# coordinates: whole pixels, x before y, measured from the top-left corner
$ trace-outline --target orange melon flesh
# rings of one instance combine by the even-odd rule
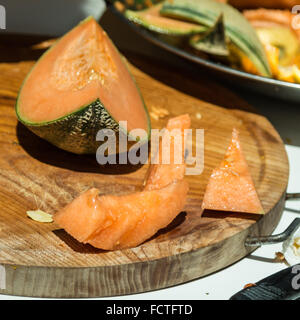
[[[128,130],[138,128],[147,129],[148,125],[143,103],[137,88],[123,60],[105,32],[92,17],[85,20],[59,40],[53,47],[44,54],[28,76],[22,88],[18,101],[20,117],[30,123],[43,123],[58,119],[74,112],[99,98],[102,103],[116,121],[128,120]]]
[[[89,237],[94,233],[98,225],[101,225],[105,220],[108,225],[110,221],[109,216],[99,214],[99,204],[98,197],[100,190],[96,188],[91,188],[76,198],[70,203],[58,212],[53,215],[53,220],[63,228],[76,239],[80,242],[86,242]]]
[[[135,247],[151,237],[159,230],[165,227],[183,210],[186,200],[188,189],[188,183],[183,179],[184,175],[185,166],[184,162],[179,166],[173,164],[167,165],[157,165],[155,170],[151,169],[151,179],[149,179],[146,187],[143,191],[127,195],[107,195],[99,196],[100,190],[93,188],[80,195],[53,216],[54,221],[76,239],[81,242],[90,244],[97,248],[111,250]],[[176,128],[183,132],[183,129],[190,127],[190,120],[189,116],[185,115],[184,116],[175,118],[169,120],[167,128],[171,129]],[[184,161],[184,151],[182,155]]]
[[[186,165],[185,166],[184,156],[185,152],[184,147],[184,130],[190,128],[191,124],[191,120],[188,114],[184,114],[174,118],[171,118],[168,122],[166,128],[170,133],[174,129],[178,129],[180,130],[179,134],[181,135],[182,146],[181,163],[179,164],[175,163],[174,151],[174,147],[176,144],[176,138],[171,137],[170,144],[170,164],[162,164],[162,158],[163,146],[161,142],[159,145],[159,150],[156,157],[159,157],[158,164],[151,164],[150,166],[145,184],[145,190],[149,190],[158,189],[166,186],[175,180],[180,180],[184,178]]]
[[[182,210],[185,204],[188,189],[188,185],[186,181],[181,181],[175,182],[166,187],[159,190],[144,191],[122,196],[112,195],[99,196],[100,190],[94,188],[89,190],[82,194],[53,216],[54,221],[76,239],[81,242],[90,244],[97,248],[108,250],[112,250],[137,246],[155,234],[158,230],[167,226]]]
[[[142,243],[151,237],[159,230],[167,226],[182,210],[185,204],[185,201],[188,190],[188,185],[186,181],[178,181],[160,190],[144,191],[120,197],[116,196],[101,197],[99,200],[109,212],[114,213],[118,212],[118,214],[114,215],[115,219],[111,225],[107,227],[103,226],[97,229],[97,233],[91,238],[87,242],[96,247],[108,250],[134,247]]]
[[[203,209],[239,212],[262,214],[264,213],[261,203],[258,196],[245,158],[243,154],[237,130],[233,129],[231,142],[226,152],[224,159],[221,163],[220,166],[214,169],[209,180],[204,196],[202,206]]]

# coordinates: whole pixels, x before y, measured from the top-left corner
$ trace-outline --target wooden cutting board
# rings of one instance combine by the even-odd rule
[[[288,160],[282,140],[269,121],[262,116],[240,110],[248,106],[232,93],[218,85],[204,74],[172,69],[156,61],[150,61],[140,57],[126,56],[138,67],[130,66],[152,116],[152,128],[163,128],[168,118],[183,113],[189,113],[192,119],[192,127],[205,129],[204,172],[200,175],[186,177],[190,185],[190,190],[184,211],[166,228],[137,248],[118,251],[104,251],[79,243],[53,223],[45,224],[34,221],[27,217],[26,211],[39,208],[50,213],[54,213],[86,189],[96,187],[107,193],[117,193],[132,192],[140,189],[147,169],[146,165],[141,167],[127,166],[102,167],[97,164],[95,156],[78,156],[60,150],[34,135],[17,121],[14,111],[15,100],[22,81],[42,51],[11,45],[0,51],[0,260],[0,270],[5,276],[5,289],[0,289],[0,293],[26,296],[49,297],[94,297],[118,295],[149,291],[174,285],[207,275],[233,263],[250,253],[251,249],[244,247],[244,241],[248,235],[266,235],[271,233],[279,221],[283,208],[288,178]],[[266,212],[265,216],[237,213],[204,212],[201,218],[201,200],[211,171],[220,162],[229,143],[233,126],[239,129],[243,148],[259,195]],[[168,110],[169,116],[158,118],[157,108]],[[203,100],[225,105],[232,109],[219,107]]]

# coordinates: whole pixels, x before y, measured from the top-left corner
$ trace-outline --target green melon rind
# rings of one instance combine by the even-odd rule
[[[223,15],[220,15],[216,22],[216,24],[203,35],[200,39],[196,39],[195,36],[190,38],[189,43],[195,49],[217,57],[228,57],[230,53],[228,47],[225,34],[225,28],[223,20]]]
[[[238,10],[228,5],[211,0],[173,0],[164,2],[160,13],[165,16],[198,23],[209,27],[213,26],[221,13],[223,13],[226,33],[230,39],[240,50],[244,52],[257,68],[261,75],[268,77],[271,77],[271,73],[265,51],[255,31],[247,20],[242,15]]]
[[[78,154],[94,154],[101,143],[96,141],[96,136],[99,130],[106,129],[111,129],[118,135],[121,130],[128,137],[129,133],[125,131],[111,115],[99,99],[97,99],[62,117],[48,122],[37,123],[29,121],[22,117],[19,111],[19,100],[20,94],[25,83],[34,68],[38,67],[38,62],[44,58],[55,46],[60,40],[58,40],[45,52],[42,55],[25,78],[21,87],[16,101],[15,110],[18,120],[39,137],[44,139],[63,150]],[[139,93],[140,98],[143,104],[145,114],[147,118],[147,135],[145,142],[150,141],[151,123],[150,116],[147,109],[140,91],[125,61],[123,61]],[[89,17],[79,23],[80,24],[84,23],[90,20],[93,17]],[[112,42],[111,42],[119,54],[119,52]]]
[[[126,8],[134,10],[141,10],[146,9],[163,1],[161,0],[122,0],[110,0],[109,2],[117,3],[119,2],[125,6]]]
[[[99,130],[106,129],[110,129],[114,131],[117,137],[121,130],[124,134],[124,129],[118,124],[103,105],[99,99],[67,115],[52,121],[41,123],[34,123],[23,120],[18,111],[18,100],[16,106],[16,112],[18,120],[39,137],[44,139],[63,150],[78,154],[94,154],[101,143],[96,141],[96,136]],[[151,131],[149,114],[145,106],[145,110],[148,120],[147,137],[144,142],[150,140],[150,131]],[[129,136],[128,131],[124,135]]]
[[[71,114],[55,120],[41,124],[35,124],[24,121],[17,112],[18,120],[34,133],[54,145],[64,150],[77,154],[84,154],[95,153],[100,144],[96,142],[97,132],[101,129],[111,129],[117,133],[119,130],[119,125],[109,114],[99,100],[96,101]]]
[[[205,32],[208,29],[204,26],[191,26],[190,30],[183,30],[179,28],[177,29],[164,26],[158,24],[154,24],[153,21],[151,21],[140,15],[141,11],[138,11],[126,10],[124,14],[127,19],[151,31],[162,34],[173,36],[184,36],[193,35],[193,34]]]

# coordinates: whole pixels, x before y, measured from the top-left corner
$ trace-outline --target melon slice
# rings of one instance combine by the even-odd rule
[[[150,30],[161,34],[165,34],[173,36],[192,35],[190,34],[201,33],[207,30],[207,28],[194,23],[186,22],[170,18],[165,17],[160,15],[160,11],[162,7],[162,4],[158,4],[146,9],[138,11],[128,10],[125,11],[125,15],[129,20],[142,26]]]
[[[243,154],[237,130],[233,129],[231,142],[226,152],[224,159],[221,163],[220,166],[214,169],[209,180],[204,196],[202,206],[203,209],[227,211],[261,214],[265,213],[258,196],[245,158]]]
[[[144,191],[122,196],[110,195],[99,196],[99,190],[94,188],[89,190],[81,195],[60,211],[54,215],[54,220],[59,226],[63,228],[76,239],[81,242],[90,244],[97,248],[108,250],[122,249],[137,246],[155,234],[158,230],[167,226],[183,209],[188,189],[188,185],[186,181],[182,180],[174,183],[160,190]]]
[[[127,121],[127,130],[138,129],[143,129],[146,135],[140,139],[148,140],[150,128],[150,120],[142,98],[134,80],[128,70],[125,62],[105,32],[91,16],[83,21],[64,36],[42,55],[26,78],[21,88],[16,105],[16,112],[19,120],[35,133],[55,145],[65,150],[75,153],[94,153],[99,145],[96,141],[96,135],[99,130],[105,128],[119,132],[119,121]]]
[[[166,186],[175,180],[180,180],[184,178],[186,165],[185,164],[184,153],[185,155],[184,144],[184,130],[190,128],[191,122],[190,118],[188,114],[184,114],[169,120],[166,127],[167,132],[164,135],[170,134],[170,149],[164,151],[170,152],[170,164],[162,164],[162,158],[163,148],[168,148],[168,145],[163,146],[161,142],[159,145],[159,149],[156,155],[157,161],[156,159],[157,164],[151,164],[148,171],[147,178],[145,184],[145,190],[150,190],[162,188]],[[179,139],[180,138],[182,142],[181,154],[179,158],[179,163],[175,163],[174,148],[175,143],[176,145],[176,135],[180,135]],[[178,130],[173,136],[172,134],[172,129]]]
[[[143,191],[125,195],[99,195],[100,189],[93,188],[82,194],[61,210],[54,214],[53,219],[56,223],[76,239],[81,242],[90,244],[97,248],[108,250],[123,249],[137,246],[145,241],[155,234],[160,229],[165,227],[183,210],[186,200],[188,189],[188,183],[183,179],[184,175],[185,166],[184,162],[180,166],[174,165],[172,161],[169,165],[158,165],[150,169],[151,179],[147,179],[147,185]],[[188,115],[184,115],[169,120],[167,128],[172,129],[179,129],[181,136],[184,128],[190,127],[190,119]],[[184,153],[180,156],[184,159]]]
[[[243,15],[239,11],[225,3],[223,3],[213,0],[164,0],[160,15],[167,17],[187,21],[200,24],[210,28],[214,26],[221,14],[223,15],[226,38],[240,51],[248,57],[255,66],[260,75],[270,77],[271,75],[269,64],[263,47],[254,29]]]

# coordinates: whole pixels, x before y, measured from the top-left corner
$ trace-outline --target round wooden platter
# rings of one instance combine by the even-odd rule
[[[259,115],[238,110],[244,103],[237,97],[201,74],[196,76],[170,69],[156,62],[137,59],[136,65],[143,66],[146,73],[131,65],[131,69],[141,90],[152,117],[152,128],[163,128],[169,117],[188,112],[192,119],[192,128],[204,129],[204,169],[201,175],[187,177],[190,188],[185,210],[166,228],[137,248],[118,251],[104,251],[79,243],[53,223],[45,224],[30,220],[25,211],[39,208],[52,214],[89,187],[97,187],[106,193],[117,193],[132,192],[141,188],[148,165],[138,167],[128,166],[101,167],[97,164],[95,156],[78,156],[60,150],[35,136],[17,121],[14,111],[14,103],[22,81],[33,64],[32,57],[36,55],[24,49],[12,50],[10,54],[6,47],[7,56],[0,65],[0,264],[1,270],[5,277],[5,289],[0,289],[0,293],[25,296],[48,297],[96,297],[121,295],[148,291],[175,285],[204,276],[221,269],[241,259],[253,250],[244,246],[247,235],[267,235],[272,232],[280,219],[283,208],[288,178],[288,160],[282,140],[268,120]],[[201,217],[201,200],[211,171],[220,162],[229,143],[233,126],[239,130],[242,145],[260,198],[266,212],[264,216],[238,213],[204,212]],[[204,101],[194,96],[205,98],[210,101],[214,99],[237,109],[226,109]],[[169,114],[161,118],[159,108],[167,110]]]

